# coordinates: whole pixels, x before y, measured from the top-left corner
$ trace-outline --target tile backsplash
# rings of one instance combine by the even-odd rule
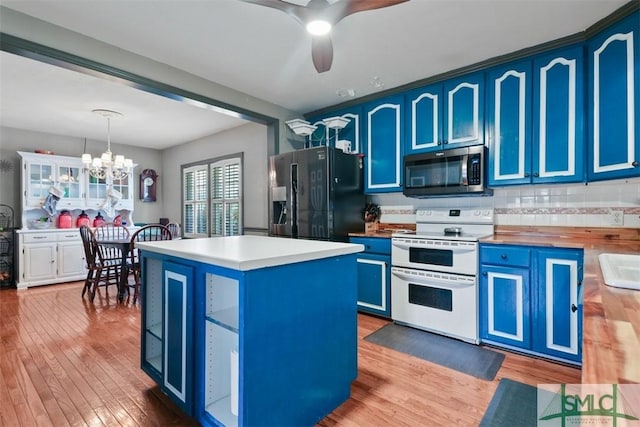
[[[596,227],[617,227],[640,228],[640,178],[595,182],[587,184],[566,184],[518,186],[495,188],[493,196],[479,197],[434,197],[423,199],[408,198],[399,193],[380,194],[368,196],[367,200],[380,205],[411,205],[415,208],[494,208],[496,225],[522,225]]]

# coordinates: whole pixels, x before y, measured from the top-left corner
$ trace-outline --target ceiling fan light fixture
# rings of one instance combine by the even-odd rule
[[[311,34],[317,36],[322,36],[326,35],[331,31],[332,25],[328,21],[319,19],[317,20],[313,20],[307,23],[306,30]]]

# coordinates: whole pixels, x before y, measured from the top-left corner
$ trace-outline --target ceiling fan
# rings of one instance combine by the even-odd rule
[[[242,1],[281,10],[291,16],[303,25],[312,36],[312,57],[313,63],[318,73],[326,72],[331,68],[333,57],[333,48],[329,32],[340,20],[354,13],[382,8],[402,3],[409,0],[339,0],[331,3],[327,0],[310,0],[306,6],[297,5],[283,0],[242,0]]]

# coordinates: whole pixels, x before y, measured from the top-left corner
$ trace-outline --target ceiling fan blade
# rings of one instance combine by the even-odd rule
[[[365,11],[383,8],[406,2],[410,0],[341,0],[332,4],[327,10],[331,17],[334,25],[345,17],[355,13]]]
[[[312,57],[313,63],[318,73],[322,73],[327,71],[331,68],[333,57],[333,49],[331,39],[328,35],[324,36],[314,36],[312,39]]]

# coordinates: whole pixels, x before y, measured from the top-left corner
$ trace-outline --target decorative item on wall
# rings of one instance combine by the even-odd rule
[[[123,115],[116,111],[101,109],[97,109],[92,112],[107,118],[107,151],[102,153],[101,157],[92,158],[91,154],[85,153],[82,156],[82,161],[90,175],[98,179],[122,180],[126,178],[132,169],[133,163],[131,159],[126,158],[122,155],[117,155],[114,157],[111,151],[110,130],[110,122],[112,117],[120,117]]]
[[[13,165],[11,161],[3,159],[4,160],[0,160],[0,172],[9,172],[13,169]]]
[[[140,175],[139,194],[139,198],[144,202],[156,202],[156,192],[157,180],[158,176],[155,170],[151,169],[144,169]]]

